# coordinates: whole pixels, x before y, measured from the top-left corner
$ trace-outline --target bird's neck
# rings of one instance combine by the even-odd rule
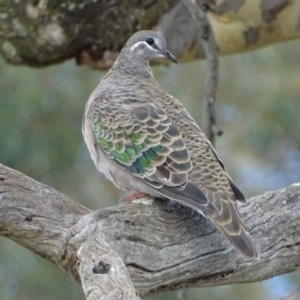
[[[147,78],[153,78],[153,74],[149,64],[148,62],[145,62],[137,58],[124,57],[123,58],[121,54],[115,62],[111,70],[112,72],[117,71],[120,75],[121,76],[142,77]]]

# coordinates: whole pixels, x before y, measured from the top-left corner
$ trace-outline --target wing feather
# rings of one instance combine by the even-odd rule
[[[92,127],[97,141],[100,146],[106,155],[135,176],[140,178],[144,183],[153,188],[164,197],[170,198],[176,200],[206,213],[211,213],[215,212],[216,208],[207,198],[203,192],[195,185],[189,182],[188,174],[192,170],[193,166],[189,153],[180,131],[163,110],[153,105],[145,105],[135,107],[129,112],[125,119],[123,111],[123,122],[119,122],[120,125],[112,127],[107,121],[103,126],[103,122],[99,122],[99,114],[92,122]]]

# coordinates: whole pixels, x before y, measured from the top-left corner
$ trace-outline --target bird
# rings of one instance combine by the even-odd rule
[[[177,58],[167,50],[165,38],[158,32],[147,30],[135,32],[128,40],[111,68],[92,93],[87,102],[83,119],[82,128],[84,139],[96,168],[119,188],[157,197],[174,200],[201,213],[214,224],[246,259],[251,260],[258,258],[259,252],[237,208],[237,201],[245,202],[245,196],[233,181],[227,172],[215,149],[186,108],[176,98],[164,91],[154,77],[150,65],[151,60],[159,58],[165,58],[177,64]]]

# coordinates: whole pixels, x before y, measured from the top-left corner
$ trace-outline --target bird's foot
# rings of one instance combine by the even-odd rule
[[[141,191],[138,191],[133,194],[129,196],[121,198],[119,202],[121,203],[130,202],[131,202],[138,199],[145,198],[149,198],[150,196],[148,194]]]

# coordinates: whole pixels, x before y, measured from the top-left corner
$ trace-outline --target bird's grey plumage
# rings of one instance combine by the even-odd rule
[[[172,199],[200,211],[212,221],[244,256],[250,259],[258,257],[258,252],[237,209],[236,201],[245,201],[245,197],[226,172],[222,163],[213,147],[190,114],[178,100],[163,91],[153,76],[148,62],[152,59],[164,56],[176,62],[176,58],[166,50],[166,42],[160,34],[152,31],[140,31],[129,39],[112,68],[102,80],[90,97],[87,104],[83,124],[83,132],[84,138],[96,167],[120,188],[131,190],[142,191],[151,195]]]

